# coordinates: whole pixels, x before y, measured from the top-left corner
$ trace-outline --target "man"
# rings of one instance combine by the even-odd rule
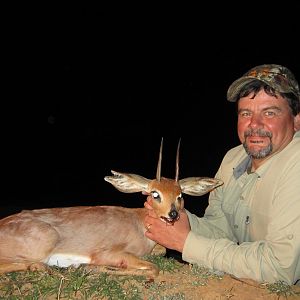
[[[150,197],[144,206],[150,210],[144,222],[147,229],[145,236],[168,248],[181,252],[184,261],[229,273],[239,278],[247,278],[262,282],[275,282],[281,279],[289,284],[300,283],[300,132],[300,96],[299,85],[290,70],[283,66],[270,64],[254,67],[230,85],[227,94],[228,101],[237,102],[238,121],[237,126],[238,135],[242,144],[228,151],[223,159],[216,176],[224,181],[223,185],[210,193],[208,206],[204,216],[200,218],[186,210],[181,212],[180,219],[172,226],[168,226],[152,216]]]

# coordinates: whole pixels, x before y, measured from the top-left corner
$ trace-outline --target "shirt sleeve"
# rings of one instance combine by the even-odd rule
[[[204,217],[200,218],[196,215],[186,211],[188,216],[192,232],[198,235],[204,236],[205,237],[218,239],[219,238],[227,238],[233,241],[237,241],[236,240],[233,234],[225,216],[220,208],[218,206],[219,204],[214,197],[214,201],[210,197],[210,204],[207,209]]]
[[[300,277],[300,204],[300,186],[299,182],[300,166],[298,156],[298,160],[280,175],[280,184],[276,189],[273,199],[273,207],[270,216],[270,221],[267,228],[267,234],[265,238],[261,240],[250,242],[245,242],[238,244],[222,211],[221,207],[222,191],[221,186],[211,193],[209,204],[204,217],[200,218],[188,212],[188,214],[191,226],[191,230],[186,240],[182,255],[183,260],[213,269],[225,272],[233,275],[239,278],[250,278],[259,282],[275,282],[279,280],[283,280],[289,284],[294,284]]]
[[[226,238],[232,241],[236,241],[236,240],[230,226],[224,213],[222,209],[223,187],[221,186],[211,192],[209,196],[209,205],[206,209],[204,216],[200,219],[198,216],[187,211],[192,232],[198,235],[211,238]],[[220,168],[215,177],[218,178],[222,178],[222,164]]]

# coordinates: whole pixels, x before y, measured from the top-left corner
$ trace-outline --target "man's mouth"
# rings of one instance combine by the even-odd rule
[[[264,142],[264,140],[263,139],[259,139],[256,137],[257,138],[251,137],[250,136],[249,141],[250,143],[255,144],[263,144]]]

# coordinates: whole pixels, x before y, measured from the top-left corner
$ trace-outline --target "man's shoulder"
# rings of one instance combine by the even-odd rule
[[[224,157],[225,158],[243,157],[243,158],[247,156],[247,155],[244,148],[242,144],[239,145],[234,147],[228,150]]]
[[[224,157],[223,158],[222,163],[223,167],[225,165],[231,165],[232,167],[236,167],[236,165],[237,165],[247,157],[247,155],[244,148],[242,144],[239,145],[234,147],[228,150]]]
[[[297,132],[294,137],[291,141],[283,150],[279,152],[276,156],[279,159],[277,160],[282,160],[286,162],[292,161],[292,164],[296,163],[300,165],[300,136],[299,134],[300,132]]]

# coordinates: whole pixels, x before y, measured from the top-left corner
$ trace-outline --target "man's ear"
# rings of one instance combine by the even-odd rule
[[[295,131],[299,131],[300,129],[300,113],[298,113],[294,118],[294,129]]]

